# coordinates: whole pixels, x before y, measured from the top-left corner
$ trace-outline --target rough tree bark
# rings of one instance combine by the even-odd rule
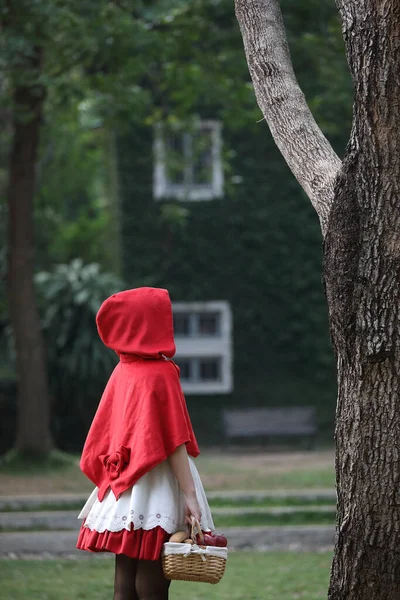
[[[333,198],[333,185],[341,164],[339,159],[317,125],[308,107],[304,96],[297,82],[292,65],[281,12],[277,0],[236,0],[236,12],[242,33],[246,56],[253,83],[257,101],[269,126],[275,141],[296,178],[309,197],[319,217],[323,233],[325,233],[329,213]]]
[[[400,407],[399,394],[400,356],[399,351],[400,245],[400,6],[398,0],[337,2],[342,17],[347,54],[355,86],[354,120],[350,143],[339,179],[325,243],[325,276],[333,342],[338,359],[338,399],[336,432],[338,497],[338,531],[329,596],[331,600],[359,598],[365,600],[400,599]]]
[[[248,62],[259,104],[278,144],[296,176],[310,196],[320,218],[324,238],[324,276],[332,340],[337,359],[338,395],[335,436],[338,509],[335,549],[328,598],[332,600],[400,600],[400,374],[399,313],[400,291],[400,22],[400,5],[397,0],[336,0],[342,20],[346,49],[355,89],[354,119],[350,142],[341,167],[327,149],[327,142],[319,136],[307,112],[293,75],[286,44],[278,0],[236,0],[236,10],[243,37]],[[330,160],[329,183],[313,188],[302,176],[306,169],[308,181],[319,181],[322,176],[320,155]],[[293,131],[301,131],[299,136],[288,135],[288,108],[291,104]]]
[[[13,96],[13,139],[9,162],[8,205],[9,256],[8,265],[8,294],[11,319],[15,338],[18,387],[18,398],[16,450],[23,454],[45,455],[51,448],[49,393],[47,378],[44,345],[36,302],[33,277],[34,266],[33,202],[35,186],[35,172],[43,105],[45,97],[44,87],[36,83],[41,63],[41,52],[36,48],[33,54],[24,65],[25,73],[30,73],[33,83],[30,85],[16,84]]]

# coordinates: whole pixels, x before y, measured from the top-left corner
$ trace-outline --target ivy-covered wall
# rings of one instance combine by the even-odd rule
[[[327,313],[321,279],[321,237],[317,217],[277,150],[265,124],[249,124],[246,130],[232,131],[225,122],[223,132],[226,179],[224,198],[212,201],[180,203],[154,201],[152,191],[152,129],[135,126],[130,133],[119,138],[117,145],[121,201],[124,278],[130,286],[150,285],[167,287],[174,301],[225,300],[231,303],[234,323],[234,390],[232,395],[189,397],[188,402],[200,441],[213,443],[220,437],[220,411],[224,405],[315,405],[318,410],[322,434],[329,437],[332,433],[335,398],[334,360],[329,340]],[[179,216],[182,206],[187,210],[186,216]],[[239,177],[242,183],[232,183]]]

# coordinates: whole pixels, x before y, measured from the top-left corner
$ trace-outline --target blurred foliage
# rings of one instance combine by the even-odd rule
[[[46,338],[51,390],[55,403],[53,411],[53,430],[60,447],[67,449],[77,448],[74,444],[79,428],[82,436],[89,425],[109,374],[117,362],[115,353],[105,347],[98,336],[95,318],[100,305],[104,299],[122,288],[122,283],[113,275],[103,272],[98,264],[84,264],[81,260],[77,259],[68,264],[57,265],[51,272],[41,271],[36,276],[42,311],[42,323]],[[67,446],[68,442],[72,444],[72,448]]]
[[[256,103],[232,0],[95,0],[16,0],[1,7],[0,72],[0,160],[0,333],[7,325],[4,284],[6,248],[4,198],[9,127],[13,85],[19,81],[39,81],[47,90],[41,142],[35,210],[37,266],[42,307],[45,319],[58,441],[74,437],[74,410],[85,421],[113,364],[101,351],[94,324],[95,305],[120,286],[103,272],[119,272],[118,219],[122,229],[124,275],[129,285],[161,285],[169,287],[175,299],[226,298],[233,304],[235,317],[235,396],[226,402],[293,402],[297,400],[325,403],[331,413],[334,394],[333,359],[329,343],[325,302],[320,281],[320,232],[315,214],[275,148]],[[333,0],[281,0],[295,71],[318,122],[339,153],[344,151],[351,123],[352,87],[346,64],[338,16]],[[208,203],[152,202],[152,127],[160,121],[176,126],[197,116],[222,120],[226,198]],[[210,427],[210,415],[216,406],[214,397],[190,400],[199,422],[218,433],[217,414]],[[23,60],[39,46],[45,58],[40,72],[27,71]],[[110,139],[111,132],[117,132],[117,157]]]
[[[107,177],[106,132],[100,127],[92,126],[81,119],[82,112],[80,104],[47,115],[42,134],[41,157],[38,167],[38,190],[36,202],[35,217],[37,236],[37,263],[39,268],[47,268],[56,263],[67,262],[75,258],[81,257],[87,262],[98,262],[108,269],[113,267],[113,249],[103,243],[104,238],[109,234],[111,217],[109,203],[107,196]]]

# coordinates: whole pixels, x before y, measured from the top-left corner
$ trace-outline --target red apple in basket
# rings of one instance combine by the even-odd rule
[[[204,544],[207,546],[216,546],[216,542],[215,538],[211,532],[209,533],[204,533]]]
[[[213,536],[211,532],[207,532],[209,533],[204,533],[202,536],[199,534],[196,535],[196,541],[198,545],[214,546],[216,545],[214,536]]]
[[[214,538],[215,546],[220,547],[227,547],[227,539],[224,535],[220,534],[214,534]]]

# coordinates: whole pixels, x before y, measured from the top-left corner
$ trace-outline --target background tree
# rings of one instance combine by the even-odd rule
[[[132,20],[117,6],[108,2],[85,2],[78,5],[73,2],[48,2],[32,3],[25,0],[6,2],[2,8],[0,19],[2,35],[1,55],[3,103],[8,106],[11,116],[11,136],[8,171],[8,301],[10,318],[14,335],[18,389],[17,427],[15,447],[20,454],[47,455],[53,444],[50,429],[50,400],[44,344],[36,301],[33,276],[35,268],[34,213],[34,199],[39,181],[37,168],[41,132],[48,105],[57,98],[59,104],[65,104],[67,98],[77,93],[75,85],[78,73],[91,74],[93,62],[97,57],[108,28],[112,29],[117,19],[120,42],[125,36],[127,22],[130,28]],[[94,76],[98,77],[100,69],[96,69]],[[97,89],[101,88],[101,82],[97,82]]]
[[[277,144],[295,175],[309,196],[319,217],[324,238],[324,275],[332,341],[337,359],[338,389],[336,432],[336,463],[338,498],[337,532],[329,593],[330,600],[394,600],[400,598],[400,516],[398,498],[400,435],[399,387],[399,298],[400,294],[399,231],[400,222],[399,201],[399,92],[400,8],[394,0],[376,4],[371,1],[338,0],[337,4],[342,20],[345,45],[355,90],[354,115],[351,136],[342,164],[338,159],[316,125],[294,76],[279,6],[277,0],[236,0],[236,11],[257,99]]]
[[[35,298],[33,275],[34,270],[33,257],[33,201],[35,186],[35,172],[42,114],[46,91],[40,80],[42,75],[43,49],[33,41],[29,52],[25,51],[20,54],[18,67],[25,75],[29,75],[25,81],[19,72],[12,83],[13,121],[13,137],[9,161],[8,208],[9,255],[8,268],[8,295],[11,319],[13,326],[17,359],[18,389],[18,422],[15,448],[22,454],[46,454],[52,449],[52,439],[50,431],[50,408],[44,345]],[[15,17],[10,9],[6,24],[8,25]]]

